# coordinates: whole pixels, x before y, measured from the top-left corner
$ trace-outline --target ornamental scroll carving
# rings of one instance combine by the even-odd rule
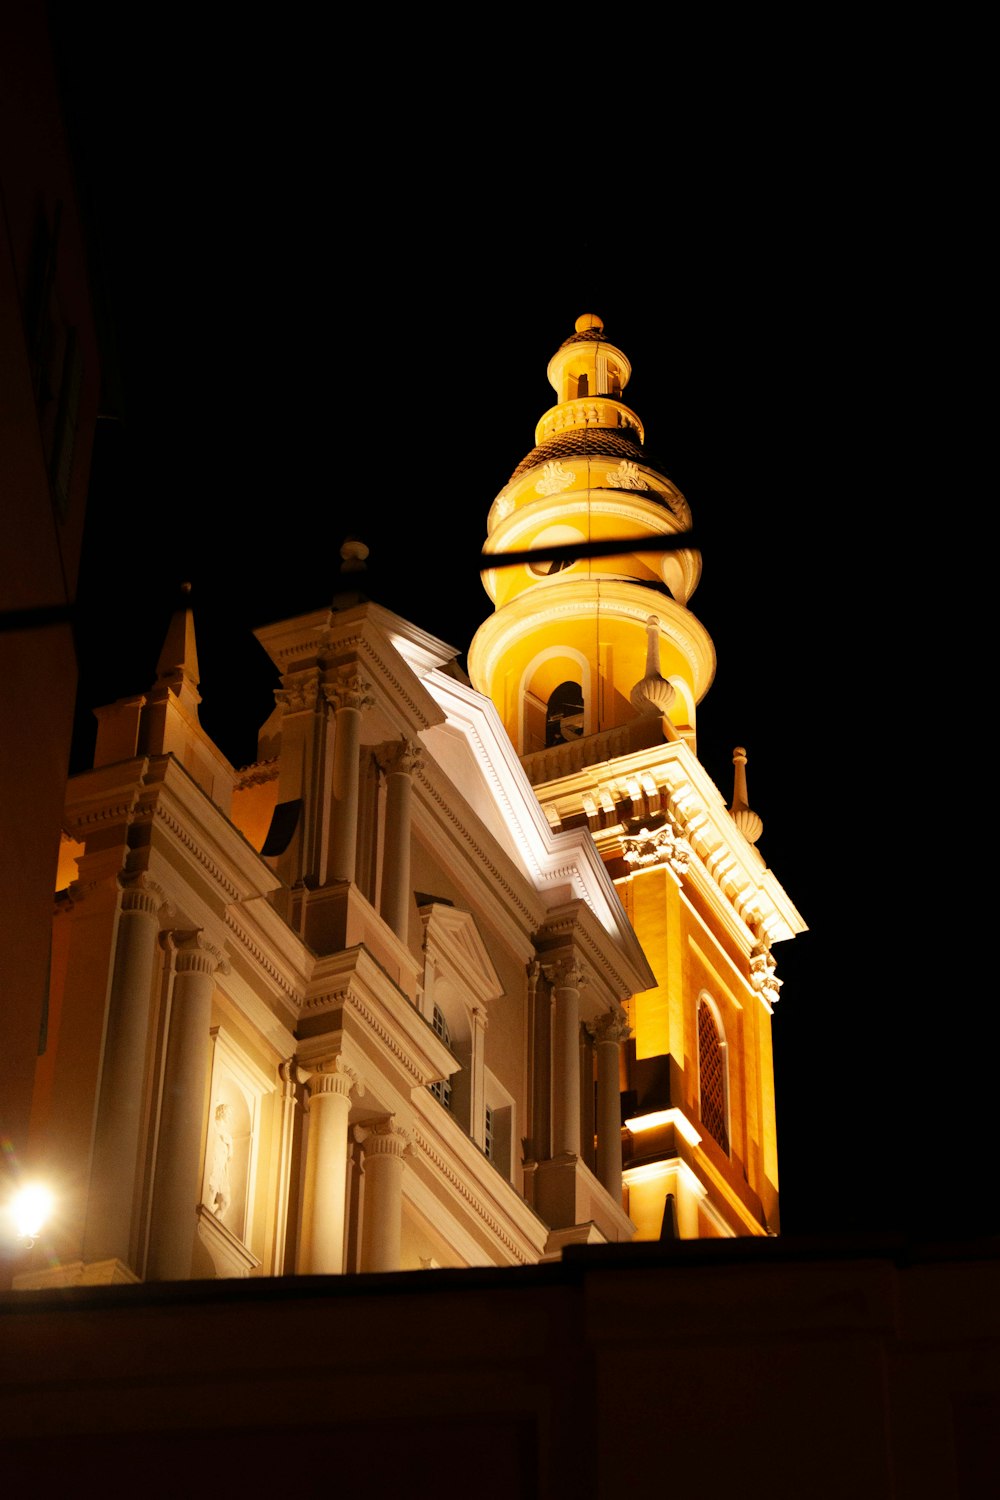
[[[535,485],[536,493],[546,496],[557,494],[565,490],[575,482],[576,476],[574,472],[565,470],[559,461],[550,461],[543,466],[543,476]]]
[[[782,982],[776,975],[776,962],[771,952],[769,944],[765,936],[761,934],[751,950],[750,961],[750,982],[753,989],[772,1007],[777,1001]]]
[[[637,491],[645,490],[647,486],[635,462],[623,459],[616,468],[607,474],[607,483],[612,487],[624,490]]]
[[[627,864],[640,868],[647,868],[659,863],[666,863],[678,874],[683,874],[689,865],[692,854],[691,846],[681,833],[674,819],[668,813],[661,825],[653,829],[643,826],[637,832],[623,838],[623,858]]]

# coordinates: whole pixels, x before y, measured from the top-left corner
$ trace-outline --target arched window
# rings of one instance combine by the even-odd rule
[[[717,1020],[713,1008],[704,998],[698,1004],[698,1024],[700,1119],[706,1129],[728,1155],[729,1145],[727,1122],[727,1091],[725,1045],[721,1035],[721,1025]]]
[[[572,681],[565,681],[556,687],[549,697],[546,711],[545,748],[580,738],[584,729],[584,710],[583,693],[580,684]]]
[[[450,1111],[452,1107],[452,1083],[450,1078],[446,1078],[428,1085],[430,1093]],[[451,1039],[450,1030],[446,1019],[440,1008],[436,1004],[433,1008],[433,1016],[432,1025],[434,1031],[447,1047],[451,1049]]]

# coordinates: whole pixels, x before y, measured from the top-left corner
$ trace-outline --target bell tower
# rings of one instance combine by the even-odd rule
[[[649,540],[688,532],[692,516],[686,499],[647,453],[642,422],[623,399],[632,370],[627,356],[607,338],[601,318],[585,313],[549,362],[547,373],[557,399],[535,426],[535,444],[494,501],[487,520],[489,553],[537,552],[537,558],[487,571],[483,581],[496,609],[478,630],[468,653],[473,685],[492,698],[554,830],[588,826],[655,974],[657,984],[628,1003],[630,1031],[619,1061],[624,1202],[639,1238],[727,1236],[777,1231],[778,1184],[770,1021],[780,985],[772,946],[805,929],[802,919],[755,846],[763,825],[747,801],[746,750],[734,751],[734,788],[730,807],[697,758],[696,710],[715,676],[715,651],[709,634],[688,607],[702,572],[695,549],[651,550]],[[591,1141],[594,1091],[602,1038],[581,1028],[582,1139]],[[599,558],[549,552],[614,539],[622,550]]]

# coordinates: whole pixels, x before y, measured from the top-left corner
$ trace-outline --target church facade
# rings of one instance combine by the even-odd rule
[[[193,613],[185,602],[174,616],[149,692],[100,709],[94,767],[70,782],[53,929],[50,1008],[34,1081],[28,1165],[52,1190],[54,1213],[22,1257],[16,1286],[532,1264],[557,1258],[566,1244],[773,1234],[779,1225],[770,1017],[779,986],[772,949],[804,924],[754,846],[762,825],[747,803],[744,751],[737,750],[731,806],[697,760],[696,709],[715,672],[712,640],[688,608],[701,561],[682,541],[691,519],[686,500],[646,455],[641,421],[622,400],[631,369],[596,317],[584,316],[548,366],[557,401],[537,425],[535,446],[495,500],[488,519],[490,617],[474,638],[466,678],[451,648],[362,594],[364,547],[345,543],[342,588],[332,605],[257,631],[276,669],[276,709],[261,729],[257,763],[237,771],[201,726]],[[614,555],[580,557],[586,543],[623,539]]]

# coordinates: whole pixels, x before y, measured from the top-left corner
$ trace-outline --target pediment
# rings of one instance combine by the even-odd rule
[[[424,948],[427,959],[432,962],[436,973],[465,991],[473,1002],[485,1006],[502,995],[503,988],[472,915],[451,905],[430,897],[417,907],[424,929]]]

